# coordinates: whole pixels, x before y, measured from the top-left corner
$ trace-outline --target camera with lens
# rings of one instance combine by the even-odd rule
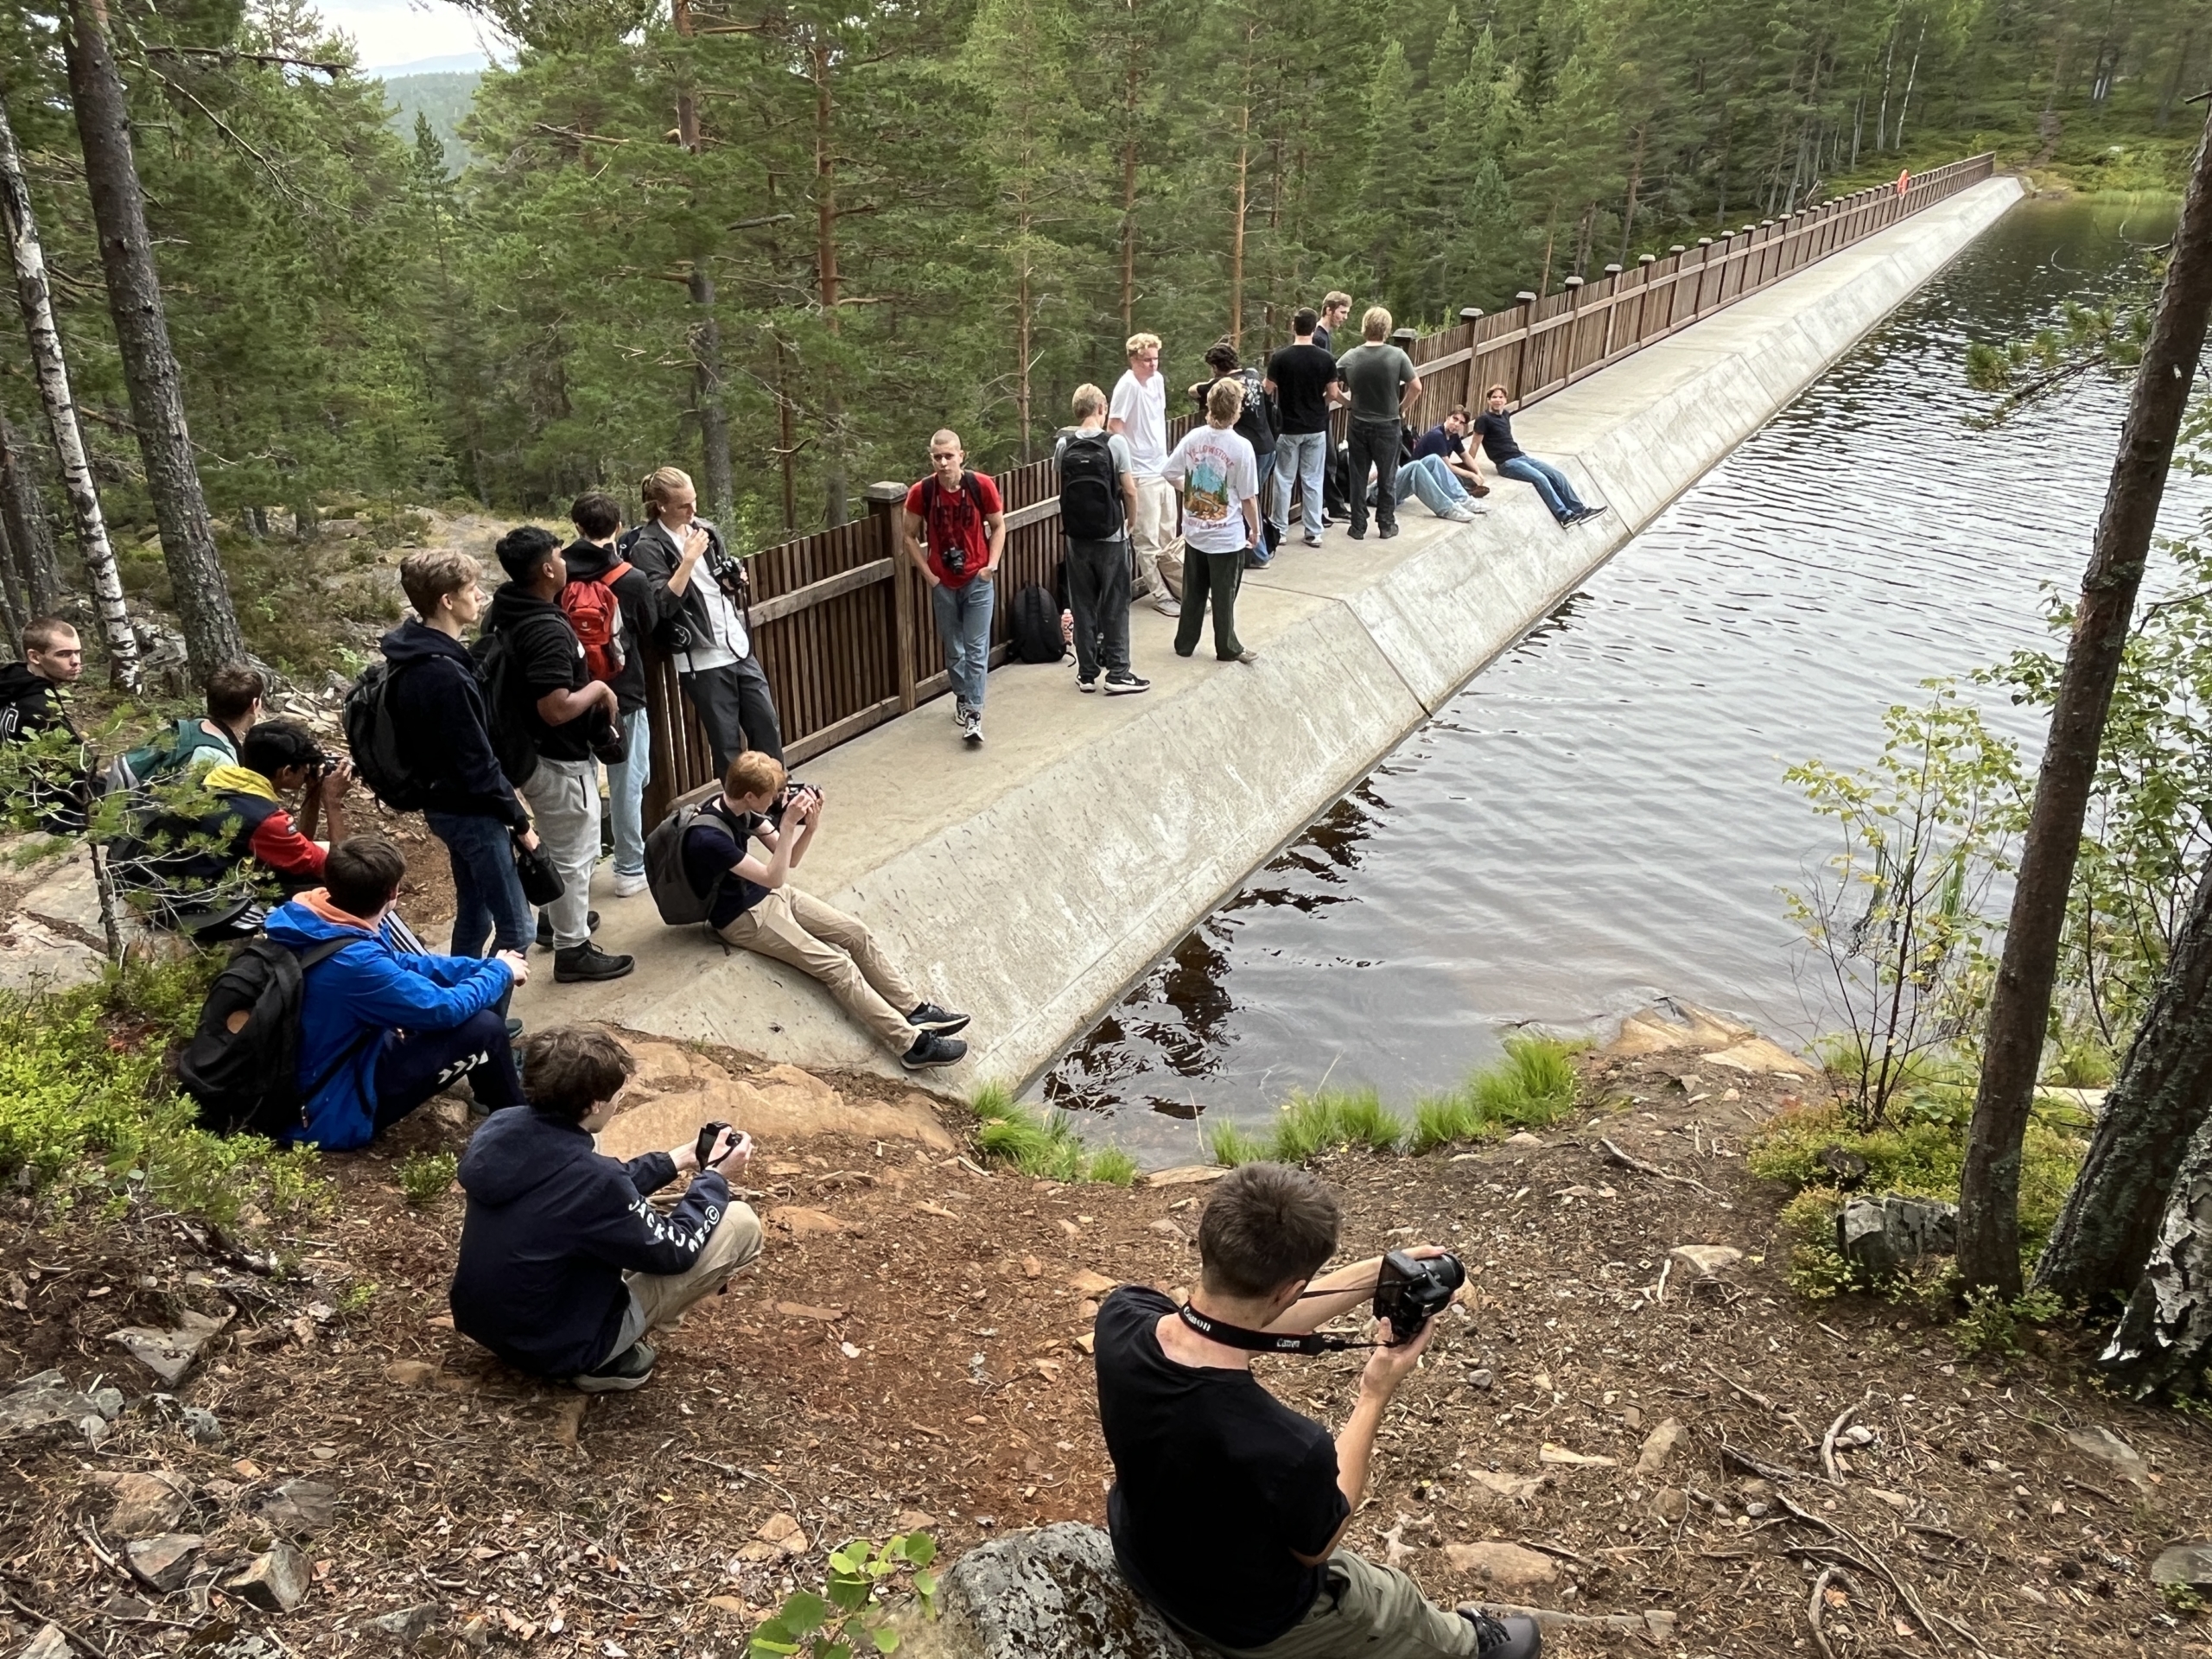
[[[704,1169],[709,1167],[709,1161],[719,1137],[732,1127],[728,1123],[718,1122],[709,1122],[701,1125],[695,1149],[695,1160],[698,1167]]]
[[[802,794],[814,796],[818,801],[822,797],[822,791],[817,787],[796,779],[787,781],[775,799],[770,815],[773,821],[779,823],[789,807]]]
[[[1449,1304],[1465,1281],[1465,1267],[1457,1256],[1447,1254],[1419,1259],[1402,1250],[1386,1254],[1379,1274],[1372,1309],[1375,1318],[1390,1324],[1394,1345],[1411,1339]]]
[[[946,545],[939,550],[938,558],[946,576],[957,583],[966,578],[969,556],[967,548],[956,539],[948,538]]]

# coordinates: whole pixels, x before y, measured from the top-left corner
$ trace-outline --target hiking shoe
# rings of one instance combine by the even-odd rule
[[[1353,528],[1348,528],[1346,533],[1351,538],[1358,541],[1364,541],[1366,535],[1365,529]]]
[[[1478,1659],[1540,1659],[1543,1647],[1541,1628],[1536,1620],[1522,1614],[1501,1618],[1478,1611],[1472,1604],[1463,1604],[1455,1611],[1476,1628]]]
[[[980,711],[969,710],[962,722],[963,738],[970,747],[980,747],[984,741]]]
[[[1379,539],[1390,539],[1395,537],[1400,532],[1400,528],[1396,524],[1380,528],[1378,532]]]
[[[928,1001],[924,1001],[907,1015],[907,1023],[918,1031],[949,1036],[969,1024],[970,1015],[949,1010]]]
[[[1151,682],[1128,671],[1109,672],[1105,681],[1105,693],[1109,696],[1140,694],[1147,691],[1151,687]]]
[[[1077,688],[1080,693],[1095,694],[1098,689],[1096,676],[1087,677],[1078,675],[1077,681]]]
[[[1611,510],[1607,506],[1600,505],[1586,506],[1575,515],[1572,522],[1579,523],[1601,517]]]
[[[901,1064],[907,1071],[918,1071],[951,1065],[964,1058],[969,1046],[963,1040],[923,1030],[901,1058]]]
[[[649,1381],[657,1361],[657,1351],[642,1341],[638,1341],[597,1369],[570,1378],[570,1385],[580,1392],[593,1393],[635,1390]]]
[[[555,981],[559,983],[615,980],[628,975],[633,970],[634,959],[627,955],[614,955],[602,951],[589,940],[582,944],[555,951]]]
[[[646,891],[648,883],[645,874],[641,871],[635,874],[617,872],[613,877],[613,892],[616,898],[628,898]]]
[[[541,950],[550,950],[554,948],[553,927],[549,910],[541,910],[538,916],[535,944]],[[594,910],[588,912],[587,923],[588,931],[595,933],[599,927],[601,920],[600,913]]]

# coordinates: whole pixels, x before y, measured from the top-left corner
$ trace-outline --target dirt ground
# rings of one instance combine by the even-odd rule
[[[442,1316],[462,1200],[410,1210],[397,1187],[397,1160],[466,1131],[426,1112],[384,1147],[329,1160],[340,1194],[334,1217],[294,1242],[304,1281],[279,1284],[196,1249],[174,1217],[105,1227],[84,1216],[37,1232],[17,1200],[0,1252],[0,1376],[59,1367],[80,1385],[102,1373],[141,1397],[149,1380],[105,1338],[220,1294],[240,1311],[175,1396],[124,1414],[103,1444],[13,1442],[0,1459],[0,1618],[60,1619],[86,1654],[340,1654],[382,1650],[372,1617],[427,1604],[424,1651],[463,1654],[490,1645],[594,1659],[741,1654],[747,1627],[846,1537],[925,1526],[952,1553],[1014,1529],[1066,1518],[1101,1523],[1108,1476],[1085,1340],[1099,1291],[1116,1281],[1187,1287],[1204,1184],[1113,1188],[1040,1183],[906,1141],[823,1139],[762,1148],[748,1196],[770,1220],[762,1263],[667,1336],[648,1389],[590,1400],[518,1377],[450,1332]],[[1595,1627],[1555,1630],[1547,1651],[1726,1655],[2212,1654],[2212,1626],[2167,1612],[2145,1572],[2161,1547],[2212,1529],[2212,1425],[2107,1397],[2085,1376],[2086,1347],[2054,1337],[2004,1369],[1961,1363],[1946,1329],[1876,1298],[1807,1307],[1785,1287],[1775,1191],[1744,1170],[1743,1136],[1799,1083],[1733,1077],[1695,1058],[1584,1057],[1587,1109],[1536,1141],[1414,1158],[1340,1154],[1319,1166],[1347,1199],[1346,1256],[1431,1239],[1464,1255],[1475,1288],[1393,1408],[1351,1546],[1402,1563],[1434,1597],[1522,1600],[1595,1618],[1660,1612],[1633,1638]],[[164,1471],[191,1494],[207,1570],[164,1599],[130,1582],[94,1474]],[[316,1581],[297,1611],[275,1619],[208,1586],[267,1541],[259,1500],[296,1478],[334,1488],[337,1517],[307,1536]],[[1268,1385],[1320,1419],[1342,1421],[1358,1355],[1259,1362]],[[2104,1426],[2147,1460],[2134,1484],[2065,1438]],[[1686,1243],[1732,1245],[1745,1259],[1707,1285],[1668,1254]],[[1484,1583],[1464,1545],[1519,1543],[1517,1588]],[[1638,1473],[1639,1449],[1670,1419],[1685,1432],[1662,1469]],[[182,1404],[213,1412],[222,1443],[195,1444],[177,1419]],[[1849,1408],[1847,1427],[1830,1481],[1821,1443]],[[908,1098],[879,1079],[836,1077],[839,1089]],[[1674,1179],[1623,1166],[1604,1141]]]

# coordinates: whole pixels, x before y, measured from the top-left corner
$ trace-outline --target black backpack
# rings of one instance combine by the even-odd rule
[[[1067,654],[1059,611],[1046,587],[1033,582],[1021,588],[1014,597],[1011,625],[1011,642],[1014,658],[1025,664],[1057,664]]]
[[[1102,430],[1095,433],[1078,431],[1070,435],[1061,450],[1058,461],[1061,486],[1059,501],[1063,532],[1072,540],[1109,542],[1120,538],[1123,523],[1122,497],[1109,435]]]
[[[380,658],[369,664],[349,690],[343,706],[344,728],[357,775],[386,809],[396,811],[420,810],[429,798],[425,785],[410,770],[390,709],[390,694],[396,671]]]
[[[645,858],[648,889],[664,925],[677,926],[708,922],[728,874],[719,874],[708,893],[702,896],[692,886],[685,868],[683,849],[689,832],[709,803],[697,802],[676,807],[646,836]]]
[[[359,940],[352,935],[320,942],[302,953],[264,938],[241,946],[212,985],[193,1038],[178,1059],[179,1087],[197,1103],[200,1127],[219,1135],[249,1133],[276,1140],[302,1127],[302,1106],[358,1049],[353,1047],[304,1092],[298,1083],[300,1026],[305,972]]]
[[[504,630],[482,634],[471,650],[484,685],[486,713],[493,748],[509,784],[518,790],[526,785],[536,772],[539,760],[535,741],[528,725],[529,691],[512,644]]]

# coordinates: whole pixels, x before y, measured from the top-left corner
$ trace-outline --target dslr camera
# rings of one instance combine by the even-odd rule
[[[1465,1280],[1465,1270],[1459,1258],[1449,1254],[1419,1259],[1404,1251],[1393,1251],[1385,1255],[1380,1270],[1372,1307],[1374,1317],[1390,1325],[1394,1346],[1415,1338],[1433,1317],[1447,1306]]]
[[[950,540],[938,554],[939,562],[947,575],[957,583],[964,580],[967,573],[968,552],[964,545],[956,540]]]
[[[769,815],[772,822],[779,823],[791,804],[802,794],[811,795],[818,800],[823,792],[817,786],[795,779],[788,779],[774,801]]]

